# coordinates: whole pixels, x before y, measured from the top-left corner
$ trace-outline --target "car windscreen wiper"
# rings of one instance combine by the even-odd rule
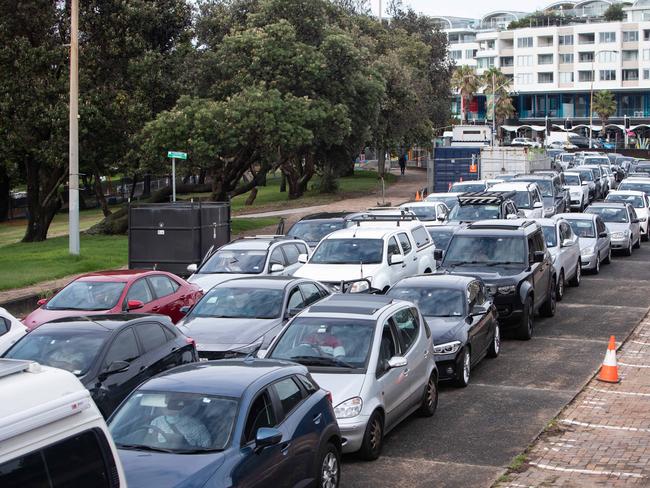
[[[177,453],[177,450],[169,449],[167,448],[157,447],[141,444],[125,444],[115,443],[119,450],[120,449],[136,450],[156,452],[171,453]]]
[[[508,261],[496,261],[494,262],[485,263],[485,266],[492,266],[505,265],[509,265],[520,264],[518,265],[524,264],[520,262]]]
[[[321,365],[330,366],[339,366],[352,369],[356,369],[357,367],[340,359],[331,357],[299,356],[295,356],[287,359],[298,362],[304,365],[308,365],[317,366]]]

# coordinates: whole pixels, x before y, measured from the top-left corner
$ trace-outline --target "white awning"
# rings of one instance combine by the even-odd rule
[[[517,130],[524,129],[530,129],[537,132],[542,132],[546,130],[545,126],[529,125],[520,125],[516,126],[506,125],[502,125],[501,128],[507,131],[512,132],[519,131]]]

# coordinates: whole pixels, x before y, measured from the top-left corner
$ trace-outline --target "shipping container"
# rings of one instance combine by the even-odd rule
[[[492,179],[499,178],[499,174],[526,174],[538,170],[548,170],[552,169],[552,159],[542,151],[523,147],[487,147],[480,150],[480,171],[483,179]]]
[[[129,269],[157,269],[171,272],[181,276],[187,276],[187,265],[200,262],[212,246],[219,247],[231,241],[230,203],[214,202],[177,202],[160,204],[132,204],[129,208],[129,240],[128,245]]]
[[[480,171],[479,158],[481,149],[477,147],[435,147],[433,154],[433,159],[429,165],[428,176],[428,186],[429,192],[446,192],[453,183],[461,181],[476,180],[480,179]]]

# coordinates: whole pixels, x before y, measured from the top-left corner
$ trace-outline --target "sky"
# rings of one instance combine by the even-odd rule
[[[411,6],[415,11],[431,15],[444,15],[464,17],[479,18],[485,14],[497,10],[509,10],[531,12],[552,2],[549,0],[547,2],[536,0],[429,0],[402,0],[405,6]],[[373,11],[376,14],[378,10],[379,0],[370,0]],[[383,9],[385,9],[389,0],[382,0]]]

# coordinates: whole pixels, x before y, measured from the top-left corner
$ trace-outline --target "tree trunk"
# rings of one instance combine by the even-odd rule
[[[129,196],[129,200],[132,201],[134,200],[135,193],[137,182],[138,184],[138,176],[136,172],[133,176],[132,181],[132,186],[131,191]]]
[[[245,202],[246,207],[247,206],[251,206],[254,202],[258,192],[258,188],[256,187],[254,187],[251,191]]]
[[[202,168],[199,173],[198,184],[202,185],[205,184],[206,174],[206,170]]]
[[[385,147],[381,146],[379,147],[378,160],[378,164],[377,171],[379,176],[384,176],[386,171],[385,166],[386,159],[385,158],[386,151]]]
[[[58,192],[66,174],[65,167],[60,167],[50,171],[50,175],[41,175],[40,163],[29,159],[26,163],[27,196],[28,212],[28,224],[22,242],[39,242],[45,240],[52,220],[56,212],[60,210],[62,203]]]
[[[11,189],[10,179],[8,174],[6,170],[3,166],[0,166],[0,222],[8,220],[9,216],[9,212],[11,197],[10,191]]]
[[[142,198],[146,198],[150,197],[151,193],[151,175],[150,173],[146,173],[143,177],[143,189]]]
[[[94,181],[94,191],[98,202],[102,210],[104,217],[108,217],[111,213],[106,200],[102,186],[101,178],[98,170],[96,166],[93,167]]]
[[[287,181],[286,176],[282,173],[280,185],[280,192],[283,193],[287,191]]]

